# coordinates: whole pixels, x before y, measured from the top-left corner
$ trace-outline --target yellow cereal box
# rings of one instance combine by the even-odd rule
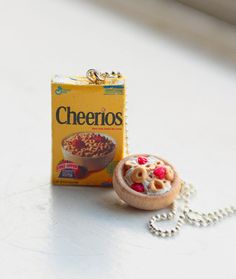
[[[103,185],[111,185],[113,171],[118,161],[122,159],[124,155],[125,150],[125,85],[124,78],[114,73],[103,80],[92,80],[86,77],[74,76],[55,76],[52,80],[51,86],[52,108],[52,183],[59,185],[92,185],[96,186]]]

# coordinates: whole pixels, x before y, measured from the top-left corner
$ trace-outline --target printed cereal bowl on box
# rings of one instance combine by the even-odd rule
[[[102,133],[80,132],[68,136],[62,140],[62,150],[64,159],[71,161],[79,165],[85,167],[89,171],[98,171],[105,168],[114,158],[115,154],[115,150],[116,144],[115,140],[111,137],[107,135]]]

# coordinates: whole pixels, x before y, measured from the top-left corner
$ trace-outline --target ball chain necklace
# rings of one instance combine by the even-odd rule
[[[192,210],[189,204],[190,199],[196,191],[194,187],[181,179],[173,166],[168,162],[160,157],[148,154],[136,154],[134,155],[129,155],[122,159],[117,165],[114,171],[113,178],[113,186],[115,191],[121,199],[131,206],[139,209],[148,210],[168,209],[170,211],[163,213],[158,213],[151,218],[147,225],[149,231],[154,235],[160,237],[173,237],[179,232],[183,224],[188,224],[199,227],[206,227],[214,224],[229,216],[236,214],[236,206],[231,206],[206,213]],[[87,70],[87,77],[90,82],[97,84],[104,83],[107,78],[119,78],[122,74],[113,72],[110,74],[106,72],[102,73],[93,69]],[[127,113],[125,116],[125,153],[129,154],[128,142]],[[175,225],[170,229],[162,229],[159,225],[161,221],[171,221],[175,221]]]

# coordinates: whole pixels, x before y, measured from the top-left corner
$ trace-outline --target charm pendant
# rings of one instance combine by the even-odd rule
[[[113,185],[114,189],[120,198],[128,204],[136,208],[147,210],[153,210],[165,208],[172,204],[180,192],[181,186],[181,181],[174,167],[165,160],[153,155],[143,154],[139,154],[137,155],[130,155],[121,160],[116,167],[113,176]]]
[[[174,167],[165,160],[153,155],[143,154],[139,154],[137,155],[131,155],[126,157],[119,162],[114,171],[113,178],[113,185],[114,189],[120,198],[128,204],[136,208],[146,210],[154,210],[166,208],[170,206],[168,213],[158,213],[151,218],[148,223],[148,230],[154,235],[162,237],[171,237],[176,235],[179,231],[183,224],[190,224],[199,227],[206,227],[217,222],[226,217],[236,214],[236,207],[234,206],[226,207],[212,212],[204,213],[193,210],[189,207],[189,199],[195,191],[192,185],[181,180]],[[175,219],[176,223],[172,228],[168,230],[161,228],[160,222],[163,221],[171,220]],[[179,208],[177,200],[183,202],[183,206]]]

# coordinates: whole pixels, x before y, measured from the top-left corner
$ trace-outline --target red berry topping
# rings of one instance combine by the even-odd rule
[[[130,186],[134,191],[140,192],[144,192],[145,190],[143,184],[139,183],[135,183]]]
[[[154,175],[160,179],[164,179],[166,175],[166,168],[164,167],[159,167],[155,169],[153,173],[154,173]]]
[[[81,149],[85,147],[85,143],[83,141],[79,140],[75,140],[73,143],[73,144],[76,148]]]
[[[100,135],[95,135],[94,138],[95,141],[99,143],[100,142],[105,142],[106,140],[106,138]]]
[[[138,163],[141,165],[145,164],[146,162],[147,164],[148,159],[147,158],[143,156],[139,156],[138,159]]]
[[[96,142],[101,142],[102,141],[102,137],[100,135],[96,135],[95,134],[94,139]]]

